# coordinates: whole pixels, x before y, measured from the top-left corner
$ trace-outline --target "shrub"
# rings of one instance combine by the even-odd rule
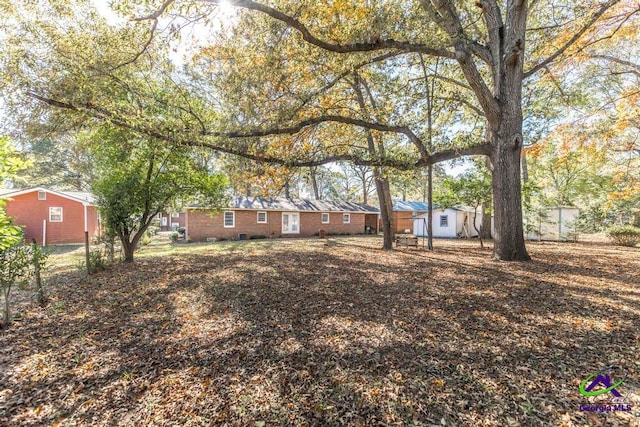
[[[179,233],[177,232],[172,232],[169,236],[170,240],[173,242],[177,242],[179,238]]]
[[[89,273],[92,274],[105,270],[107,266],[107,263],[103,255],[102,251],[98,248],[94,249],[91,249],[89,253]]]
[[[10,298],[13,285],[21,285],[26,284],[31,272],[32,261],[30,251],[30,247],[18,243],[1,250],[0,251],[0,290],[4,300],[3,320],[0,327],[7,327],[10,321]]]
[[[147,233],[145,232],[138,242],[138,248],[145,246],[150,244],[151,240],[151,236]]]
[[[616,226],[608,228],[606,232],[607,235],[614,244],[619,245],[633,247],[640,242],[640,228],[629,225],[623,226]]]
[[[147,228],[147,234],[152,237],[156,235],[159,229],[157,226],[152,225]]]
[[[251,240],[260,239],[265,239],[268,237],[264,235],[252,235],[248,238]]]

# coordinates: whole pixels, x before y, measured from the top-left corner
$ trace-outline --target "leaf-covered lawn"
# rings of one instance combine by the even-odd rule
[[[435,254],[413,249],[382,252],[378,238],[350,238],[331,241],[303,240],[191,245],[187,250],[142,257],[133,265],[122,265],[84,280],[75,272],[59,272],[48,280],[53,298],[45,310],[28,303],[20,307],[24,318],[0,334],[0,424],[121,425],[469,425],[640,425],[640,250],[584,244],[529,243],[533,263],[501,263],[490,260],[490,249],[479,250],[477,242],[437,241]],[[606,366],[614,366],[628,378],[619,389],[633,406],[632,412],[580,413],[579,405],[593,399],[580,396],[579,385],[587,376]]]

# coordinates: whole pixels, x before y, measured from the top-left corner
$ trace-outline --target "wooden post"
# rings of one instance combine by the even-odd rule
[[[84,226],[85,248],[85,257],[86,261],[87,275],[89,275],[91,270],[90,266],[89,245],[88,219],[87,212],[87,206],[88,205],[84,204]]]
[[[87,275],[91,274],[90,273],[90,265],[89,246],[89,235],[88,231],[85,231],[85,255],[86,261]]]

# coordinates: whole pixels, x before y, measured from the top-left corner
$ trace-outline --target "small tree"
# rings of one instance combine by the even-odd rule
[[[142,137],[132,132],[127,132],[109,127],[103,127],[90,136],[101,144],[94,146],[98,166],[97,175],[92,187],[105,221],[105,226],[119,238],[123,249],[125,262],[133,262],[134,254],[140,240],[157,215],[169,206],[180,201],[198,200],[210,206],[218,206],[224,198],[227,182],[221,175],[212,173],[196,161],[190,152],[172,146],[163,142]]]
[[[535,204],[530,204],[525,206],[524,213],[524,227],[527,235],[533,235],[537,236],[538,241],[541,241],[543,233],[542,230],[542,225],[549,222],[550,219],[549,208]]]
[[[4,300],[3,321],[3,327],[9,326],[10,320],[10,303],[11,291],[15,285],[26,283],[28,280],[32,260],[29,254],[29,247],[18,243],[0,251],[0,288]]]
[[[8,138],[4,137],[0,137],[0,185],[2,185],[4,180],[13,178],[21,170],[25,168],[28,164],[20,159],[20,157]],[[22,239],[22,230],[13,224],[11,218],[7,216],[4,208],[5,202],[0,198],[0,251],[7,249],[19,243]]]
[[[33,272],[35,281],[36,293],[36,297],[38,304],[43,305],[46,303],[46,297],[42,280],[41,273],[46,263],[49,252],[45,251],[42,247],[37,245],[35,239],[32,238],[30,248],[31,261],[33,268]]]

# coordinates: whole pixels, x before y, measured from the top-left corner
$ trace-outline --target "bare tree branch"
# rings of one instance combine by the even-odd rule
[[[621,59],[613,56],[601,54],[592,54],[591,57],[597,59],[602,59],[628,67],[632,68],[631,72],[636,75],[640,77],[640,64],[633,63],[633,62]]]

